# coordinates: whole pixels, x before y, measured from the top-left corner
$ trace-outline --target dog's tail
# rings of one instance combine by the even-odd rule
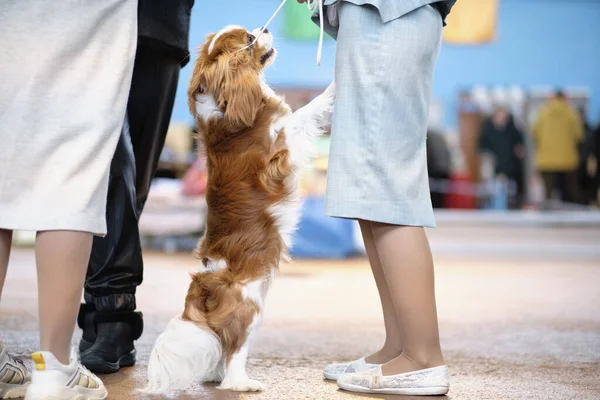
[[[165,331],[157,339],[151,354],[147,372],[148,386],[140,391],[149,394],[157,394],[164,393],[170,389],[181,390],[185,389],[197,381],[212,381],[218,379],[218,368],[221,358],[222,350],[219,338],[205,323],[198,323],[186,320],[177,316],[170,321]]]

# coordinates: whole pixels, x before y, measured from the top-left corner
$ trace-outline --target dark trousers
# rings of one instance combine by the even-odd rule
[[[523,169],[523,162],[519,160],[515,173],[510,176],[509,179],[514,182],[516,192],[514,194],[509,201],[509,208],[514,209],[521,209],[525,201],[525,195],[526,191],[525,180]]]
[[[135,295],[137,286],[143,281],[143,263],[138,224],[158,162],[164,143],[172,112],[180,70],[179,60],[160,50],[149,46],[140,44],[137,49],[127,109],[126,118],[114,157],[111,163],[106,217],[107,221],[107,235],[103,238],[95,237],[85,283],[85,295],[86,303],[93,304],[98,311],[108,312],[119,311],[133,311],[136,307]]]
[[[579,188],[577,171],[551,171],[546,172],[542,171],[541,174],[544,184],[546,195],[546,199],[550,199],[553,193],[557,188],[560,192],[560,197],[561,201],[573,203],[581,203],[581,197]]]

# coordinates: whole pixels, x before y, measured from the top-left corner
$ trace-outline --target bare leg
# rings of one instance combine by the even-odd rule
[[[79,307],[92,244],[92,234],[84,232],[68,231],[47,231],[37,233],[36,246],[36,255],[38,275],[40,338],[41,351],[51,351],[62,364],[69,364],[71,342]]]
[[[444,363],[440,345],[434,287],[434,272],[432,256],[424,229],[420,227],[397,226],[371,222],[372,231],[376,247],[395,308],[402,339],[402,354],[382,367],[384,375],[393,375],[443,365]]]
[[[2,296],[2,292],[7,271],[12,241],[12,231],[8,230],[0,229],[0,300]]]
[[[386,282],[381,263],[376,249],[371,226],[369,221],[359,221],[364,243],[381,301],[385,327],[386,331],[386,338],[383,347],[378,351],[365,358],[365,362],[373,364],[383,364],[399,356],[402,352],[402,345],[401,334],[392,298]]]

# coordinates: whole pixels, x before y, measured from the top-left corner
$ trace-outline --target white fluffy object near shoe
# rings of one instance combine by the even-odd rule
[[[20,398],[24,396],[31,379],[30,372],[23,362],[23,361],[9,354],[8,353],[3,343],[0,341],[0,399],[11,399]]]
[[[71,361],[69,365],[65,365],[59,362],[51,352],[36,352],[31,355],[35,364],[35,369],[32,373],[32,381],[25,395],[25,400],[104,400],[108,398],[107,390],[100,379],[80,364],[75,354],[71,354]]]
[[[349,362],[329,364],[325,367],[323,372],[324,378],[328,380],[332,380],[336,381],[341,375],[349,373],[361,372],[376,368],[380,364],[371,364],[366,362],[364,358],[363,358]]]
[[[403,395],[443,395],[449,392],[449,378],[447,365],[389,376],[383,376],[381,367],[377,367],[373,369],[358,373],[344,374],[338,379],[337,383],[340,388],[347,391],[363,393]]]

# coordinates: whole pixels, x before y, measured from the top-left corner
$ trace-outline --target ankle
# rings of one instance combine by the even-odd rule
[[[365,356],[365,361],[370,364],[384,364],[397,357],[402,353],[402,349],[395,346],[391,345],[386,342],[382,348],[378,351],[366,357]]]
[[[139,339],[143,331],[143,316],[141,312],[127,311],[116,311],[112,312],[99,312],[95,315],[94,322],[97,335],[98,338],[107,337],[114,339],[120,339],[127,342],[132,342]]]
[[[132,327],[129,324],[121,322],[110,322],[106,323],[101,323],[97,325],[97,336],[94,344],[94,348],[112,352],[120,353],[129,352],[134,349],[134,336]]]
[[[40,350],[48,352],[52,354],[56,359],[60,363],[66,366],[70,365],[71,361],[71,354],[70,349],[65,350],[56,346],[40,346]]]
[[[416,370],[423,369],[431,368],[441,366],[445,364],[441,352],[429,351],[411,352],[406,350],[402,352],[402,357],[406,358],[415,368]]]

